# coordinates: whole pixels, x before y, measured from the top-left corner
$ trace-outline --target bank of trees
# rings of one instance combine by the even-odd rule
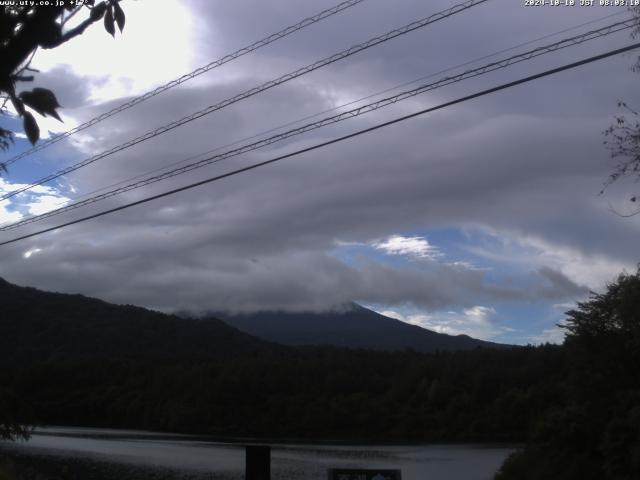
[[[511,441],[524,439],[533,420],[558,401],[564,354],[559,346],[548,346],[435,354],[422,354],[411,351],[390,353],[341,349],[328,347],[250,354],[218,361],[182,361],[125,360],[78,362],[48,362],[17,370],[12,387],[28,400],[39,422],[51,424],[94,425],[237,436],[293,437],[396,441]]]
[[[565,344],[505,349],[481,349],[453,353],[381,352],[324,347],[296,349],[252,342],[226,335],[246,346],[239,354],[209,355],[178,355],[169,349],[165,352],[139,339],[176,337],[170,321],[159,331],[151,321],[140,322],[149,332],[127,338],[137,342],[136,353],[118,358],[82,355],[76,358],[51,350],[45,358],[0,366],[0,385],[13,392],[13,403],[2,404],[15,421],[40,423],[132,428],[229,436],[250,436],[367,441],[526,441],[526,447],[511,457],[498,475],[498,480],[552,479],[640,479],[640,272],[621,275],[604,293],[596,294],[567,313]],[[66,296],[78,306],[97,309],[96,301]],[[25,288],[25,298],[38,293]]]
[[[533,423],[526,448],[507,460],[497,480],[553,478],[571,480],[623,480],[640,478],[640,272],[633,275],[623,274],[602,294],[592,294],[591,298],[567,313],[567,337],[563,349],[566,355],[566,371],[563,380],[565,394],[562,402],[549,405],[549,409]]]

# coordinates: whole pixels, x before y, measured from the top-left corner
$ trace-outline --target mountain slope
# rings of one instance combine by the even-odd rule
[[[437,333],[417,326],[408,324],[382,315],[353,303],[352,308],[344,311],[316,313],[261,312],[253,314],[232,314],[221,312],[212,314],[238,329],[266,340],[292,346],[313,345],[333,345],[342,347],[361,348],[380,350],[400,350],[408,348],[423,352],[466,350],[478,347],[502,347],[502,345],[475,339],[465,335],[455,336]]]
[[[210,318],[205,320],[185,319],[129,305],[116,305],[88,297],[40,291],[34,288],[16,286],[0,279],[0,365],[23,365],[46,361],[130,358],[216,358],[255,351],[279,349],[280,347],[258,339],[239,331],[216,319]]]

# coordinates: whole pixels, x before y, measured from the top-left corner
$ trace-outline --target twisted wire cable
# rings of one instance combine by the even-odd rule
[[[586,22],[509,47],[444,69],[376,92],[342,104],[297,119],[243,138],[238,139],[231,142],[185,158],[171,163],[95,189],[77,196],[75,200],[95,195],[101,192],[112,188],[176,166],[233,146],[241,144],[247,141],[259,138],[263,136],[320,116],[361,102],[437,76],[475,63],[541,41],[571,31],[617,16],[627,13],[626,11],[619,11],[614,13]]]
[[[105,120],[119,113],[207,72],[272,43],[300,30],[358,4],[366,0],[346,0],[335,6],[318,13],[280,31],[237,50],[191,72],[158,87],[126,102],[63,133],[46,140],[15,156],[3,163],[7,166],[34,153],[50,146],[70,136]]]
[[[638,23],[638,19],[629,19],[587,32],[543,46],[451,76],[376,101],[272,136],[168,171],[103,193],[65,206],[0,227],[0,231],[8,231],[38,221],[83,207],[102,200],[170,178],[246,153],[319,128],[363,115],[383,108],[401,101],[438,88],[482,75],[550,53],[624,30],[636,27]]]
[[[489,0],[469,0],[432,15],[376,37],[320,60],[239,94],[160,127],[101,153],[64,168],[37,181],[2,195],[0,201],[5,200],[39,185],[46,183],[91,164],[99,160],[165,133],[178,127],[264,91],[292,80],[308,73],[395,38],[449,17],[480,4],[487,2]]]
[[[11,244],[29,238],[120,211],[217,181],[268,165],[365,134],[426,114],[519,85],[574,68],[639,48],[640,42],[631,45],[610,51],[575,62],[558,67],[536,74],[490,88],[432,107],[424,109],[345,135],[260,162],[222,174],[202,180],[129,203],[37,231],[4,241],[0,242],[0,246]]]

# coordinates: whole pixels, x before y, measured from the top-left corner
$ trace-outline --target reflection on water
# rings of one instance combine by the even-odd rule
[[[209,441],[204,437],[159,434],[150,432],[96,429],[64,428],[60,427],[37,430],[30,441],[16,444],[0,443],[1,449],[66,457],[81,457],[110,462],[166,469],[192,473],[208,473],[207,477],[231,480],[244,478],[244,450],[242,445]],[[272,476],[273,480],[318,479],[326,480],[327,468],[375,468],[402,469],[403,480],[489,480],[513,448],[498,446],[464,445],[354,446],[290,444],[272,444]]]

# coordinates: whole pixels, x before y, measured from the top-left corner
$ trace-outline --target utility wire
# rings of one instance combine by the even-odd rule
[[[34,187],[43,184],[84,167],[108,156],[167,132],[185,124],[252,96],[350,56],[354,54],[449,17],[489,0],[468,0],[459,4],[420,20],[413,22],[330,56],[258,86],[187,116],[151,131],[117,146],[58,171],[30,184],[2,195],[0,201],[10,198]]]
[[[74,200],[79,200],[109,189],[138,179],[188,162],[213,153],[263,136],[320,116],[393,91],[458,69],[507,52],[571,31],[617,16],[627,13],[626,11],[620,11],[611,14],[560,30],[556,32],[532,39],[505,49],[500,50],[447,68],[367,95],[342,104],[280,125],[260,132],[208,150],[145,172],[78,195]]]
[[[139,205],[229,177],[267,165],[349,139],[422,115],[480,97],[574,68],[639,48],[640,42],[628,46],[617,49],[529,76],[469,95],[432,107],[425,109],[364,129],[324,142],[264,161],[260,162],[184,186],[123,205],[77,219],[52,227],[11,239],[0,243],[0,247],[72,225],[76,224]]]
[[[489,73],[552,52],[637,26],[638,22],[633,18],[572,37],[516,55],[430,83],[353,109],[272,136],[216,155],[210,156],[200,160],[154,176],[149,177],[86,199],[72,203],[38,215],[26,218],[8,225],[0,227],[0,231],[6,231],[47,218],[77,209],[102,200],[170,178],[183,174],[196,169],[234,157],[319,128],[372,112],[423,93],[448,85]]]
[[[7,166],[34,153],[50,146],[78,132],[83,130],[166,91],[220,66],[270,44],[300,30],[358,4],[366,0],[346,0],[333,7],[320,12],[297,23],[289,26],[278,32],[270,35],[249,45],[237,50],[193,71],[134,98],[68,131],[53,137],[32,147],[28,150],[15,156],[3,163]]]

